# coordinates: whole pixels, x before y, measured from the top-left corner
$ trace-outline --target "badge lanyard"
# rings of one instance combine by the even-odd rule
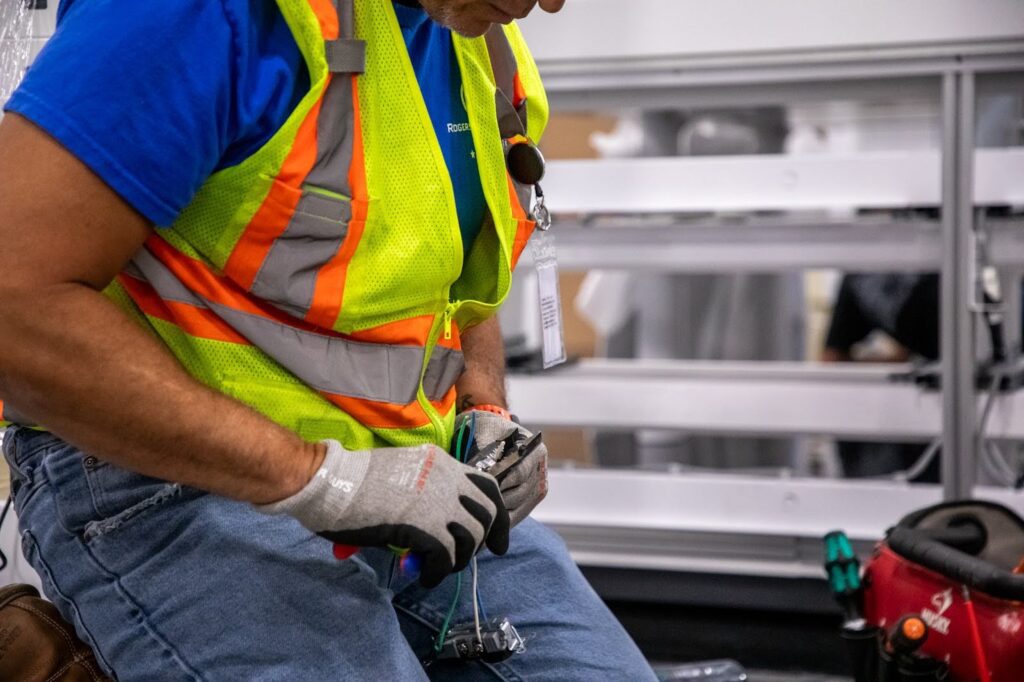
[[[540,183],[544,176],[545,160],[537,146],[522,135],[518,141],[509,147],[506,156],[509,173],[519,184],[533,187],[534,201],[531,211],[536,226],[530,242],[538,283],[538,307],[541,321],[543,367],[546,369],[565,362],[566,358],[559,283],[557,255],[553,236],[550,232],[552,221]]]
[[[546,369],[565,362],[566,358],[562,317],[557,256],[554,238],[550,231],[551,219],[541,187],[538,183],[535,187],[536,200],[533,209],[533,214],[536,221],[536,228],[531,241],[532,254],[537,274],[542,337],[542,351],[543,367]]]

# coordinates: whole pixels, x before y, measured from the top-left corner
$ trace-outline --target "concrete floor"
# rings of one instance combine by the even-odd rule
[[[808,674],[792,672],[776,672],[760,670],[748,670],[746,682],[853,682],[851,678],[814,674]],[[678,676],[673,677],[672,672],[685,664],[654,664],[654,669],[662,680],[671,680],[701,682],[701,678],[694,678]]]

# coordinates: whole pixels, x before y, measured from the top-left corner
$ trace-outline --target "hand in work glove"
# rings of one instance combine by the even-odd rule
[[[513,527],[525,519],[546,496],[548,491],[547,470],[548,451],[542,441],[524,460],[514,466],[500,482],[500,490]],[[514,421],[512,417],[477,409],[460,413],[456,419],[456,434],[460,434],[465,423],[465,433],[473,432],[475,445],[481,451],[506,438],[512,429],[517,432],[514,442],[522,444],[533,435],[530,431]],[[470,422],[475,417],[475,426]]]
[[[327,453],[321,467],[301,491],[279,502],[256,507],[267,514],[290,514],[310,530],[337,544],[365,547],[407,547],[421,557],[420,581],[426,588],[437,586],[450,573],[463,570],[485,541],[494,554],[503,555],[508,549],[509,518],[496,482],[492,477],[459,462],[442,450],[432,445],[359,451],[348,451],[335,441],[326,441]]]

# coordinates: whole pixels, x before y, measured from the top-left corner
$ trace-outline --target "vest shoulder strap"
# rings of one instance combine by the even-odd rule
[[[328,67],[331,73],[346,74],[361,74],[365,72],[366,64],[366,42],[355,38],[353,0],[333,0],[338,16],[339,38],[325,41],[325,51]]]

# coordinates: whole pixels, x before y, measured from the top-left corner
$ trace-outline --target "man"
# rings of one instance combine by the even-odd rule
[[[531,232],[529,190],[507,174],[503,146],[539,139],[548,114],[533,61],[511,21],[530,12],[538,0],[424,0],[423,5],[389,0],[191,0],[156,4],[111,0],[64,0],[56,32],[9,103],[0,130],[0,391],[5,420],[47,429],[13,427],[4,439],[26,556],[39,572],[47,593],[112,675],[122,680],[227,679],[649,679],[653,676],[635,646],[582,578],[556,536],[526,517],[546,492],[546,452],[540,447],[500,483],[446,454],[456,428],[482,447],[518,429],[504,404],[501,335],[492,315],[508,291],[512,269]],[[447,625],[473,621],[475,595],[488,616],[510,618],[528,648],[505,662],[420,665],[441,646]],[[411,548],[421,571],[402,571],[389,547]],[[347,561],[335,561],[329,543],[366,548]],[[461,574],[475,556],[474,588]],[[539,0],[543,10],[558,11],[564,0]]]
[[[937,360],[939,355],[939,278],[937,274],[906,273],[851,273],[843,276],[836,298],[821,358],[825,362],[854,362],[854,346],[864,341],[876,330],[883,331],[899,344],[892,358],[872,359],[905,363],[912,355],[931,361]],[[883,443],[839,440],[837,447],[844,475],[849,478],[866,478],[882,476],[913,468],[928,448],[916,443]],[[934,483],[939,481],[940,457],[934,457],[929,465],[913,479],[918,482]]]

